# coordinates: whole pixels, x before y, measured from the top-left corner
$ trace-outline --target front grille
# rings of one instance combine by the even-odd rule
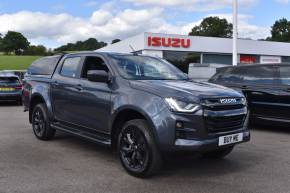
[[[240,109],[245,107],[245,103],[242,100],[244,99],[240,98],[233,98],[237,101],[235,103],[223,104],[220,102],[220,98],[214,98],[212,99],[205,99],[202,101],[202,105],[204,108],[205,109],[215,111],[220,111],[229,110]]]
[[[194,138],[194,137],[196,133],[193,131],[189,129],[176,129],[175,135],[177,139],[190,139]]]
[[[207,127],[210,132],[219,132],[233,130],[242,128],[246,117],[246,115],[236,115],[234,116],[216,117],[206,117],[205,120]]]
[[[203,107],[207,113],[205,115],[205,120],[206,128],[207,126],[209,132],[220,132],[233,130],[242,128],[244,124],[246,117],[246,108],[245,110],[246,105],[244,99],[240,98],[226,98],[226,99],[230,99],[230,103],[222,103],[222,99],[224,99],[225,98],[215,98],[211,99],[204,99],[203,102]],[[221,115],[218,114],[221,113]]]

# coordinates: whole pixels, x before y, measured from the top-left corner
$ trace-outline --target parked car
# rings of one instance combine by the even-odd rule
[[[207,83],[198,83],[191,81],[182,72],[166,61],[155,57],[126,54],[89,52],[90,53],[78,53],[59,56],[46,57],[38,60],[31,65],[25,78],[24,93],[25,110],[29,110],[29,119],[36,137],[42,140],[50,140],[54,135],[56,130],[67,132],[99,143],[117,148],[122,165],[128,173],[139,177],[143,177],[153,174],[161,165],[162,161],[161,156],[163,152],[187,150],[200,153],[207,157],[222,158],[231,152],[236,144],[248,141],[251,137],[247,125],[248,121],[246,101],[243,95],[231,89]]]
[[[273,124],[284,125],[289,127],[290,123],[290,113],[289,109],[290,105],[290,64],[258,64],[254,65],[246,65],[235,67],[227,67],[223,68],[209,80],[209,82],[218,84],[232,88],[243,92],[247,99],[250,111],[252,122],[260,124]]]
[[[22,104],[22,97],[21,99],[22,93],[22,84],[18,76],[15,75],[11,73],[5,72],[0,72],[0,101],[14,101],[18,103],[18,104]]]
[[[194,80],[194,81],[205,82],[209,80],[218,70],[220,68],[228,66],[229,65],[221,64],[211,64],[207,63],[207,64],[194,63],[190,63],[189,65],[188,76],[190,78]]]
[[[4,70],[1,72],[10,73],[11,73],[19,77],[19,78],[21,82],[24,78],[24,74],[26,73],[26,70]]]

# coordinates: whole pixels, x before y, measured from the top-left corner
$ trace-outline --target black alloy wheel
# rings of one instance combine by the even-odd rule
[[[145,137],[141,131],[136,128],[132,126],[131,126],[129,127],[128,127],[122,131],[122,135],[120,143],[120,148],[121,158],[126,167],[131,169],[133,171],[138,172],[142,172],[145,170],[149,160],[149,152]]]
[[[32,122],[33,130],[36,136],[39,137],[43,136],[43,134],[45,131],[45,125],[46,125],[43,113],[40,108],[36,108],[34,112],[33,111],[32,119],[33,117]]]
[[[118,151],[121,163],[126,171],[131,175],[142,178],[148,177],[152,175],[158,171],[162,164],[161,154],[157,145],[154,137],[150,128],[145,120],[141,119],[135,119],[129,121],[124,124],[121,130],[118,135]]]
[[[45,104],[38,104],[33,108],[32,117],[32,125],[33,131],[36,137],[41,140],[48,140],[54,137],[55,133],[55,129],[51,128],[49,123],[47,113],[47,109]]]

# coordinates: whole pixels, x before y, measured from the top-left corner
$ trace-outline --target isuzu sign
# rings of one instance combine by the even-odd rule
[[[148,46],[151,47],[166,47],[183,48],[189,48],[190,46],[190,39],[184,38],[180,38],[162,37],[153,37],[149,36],[148,39]]]

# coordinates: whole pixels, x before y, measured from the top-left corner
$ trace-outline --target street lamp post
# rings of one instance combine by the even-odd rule
[[[238,4],[237,0],[233,0],[233,51],[232,56],[233,54],[232,60],[233,66],[237,66],[238,55],[237,50],[237,45],[238,31],[237,27],[238,19]]]

